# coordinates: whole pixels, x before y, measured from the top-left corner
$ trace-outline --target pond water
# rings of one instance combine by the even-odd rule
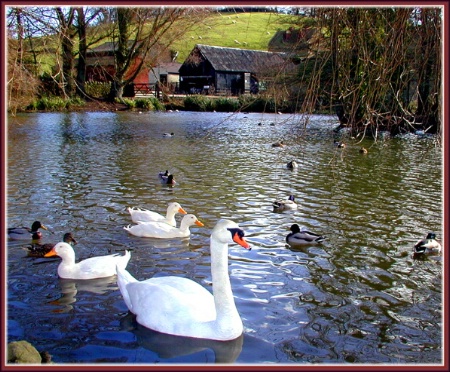
[[[32,113],[8,118],[7,227],[27,225],[38,219],[53,232],[45,232],[41,242],[58,242],[66,232],[72,232],[79,243],[75,247],[77,260],[128,250],[132,251],[127,270],[139,280],[170,274],[190,278],[211,290],[209,235],[219,218],[231,219],[241,225],[252,248],[250,252],[233,243],[229,248],[229,271],[235,302],[244,324],[244,336],[228,343],[163,335],[138,325],[126,307],[114,277],[83,281],[58,279],[59,258],[28,258],[23,248],[27,242],[8,241],[5,262],[7,266],[7,341],[28,340],[40,351],[48,351],[56,364],[211,364],[215,363],[297,365],[320,364],[389,364],[434,365],[443,363],[442,346],[442,255],[416,261],[411,254],[414,243],[431,231],[443,240],[442,148],[434,137],[406,136],[402,138],[379,137],[377,141],[333,133],[338,121],[335,117],[241,113],[150,112]],[[165,213],[168,203],[176,200],[189,213],[194,213],[205,226],[191,228],[191,238],[170,240],[132,237],[122,228],[132,222],[126,208],[135,206]],[[294,222],[327,237],[323,244],[293,249],[284,240]],[[272,210],[272,202],[293,194],[299,209],[277,213]],[[174,186],[161,185],[156,174],[170,169],[178,183]],[[296,160],[300,167],[291,171],[285,166],[289,160]],[[348,144],[344,150],[333,146],[335,138]],[[282,148],[271,147],[278,140],[287,144]],[[361,146],[368,148],[368,154],[358,153]],[[163,137],[163,132],[174,132],[174,137]]]

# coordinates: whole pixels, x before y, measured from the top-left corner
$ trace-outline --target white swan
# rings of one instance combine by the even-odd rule
[[[129,225],[123,228],[126,230],[132,235],[139,237],[158,238],[182,238],[190,236],[190,231],[189,227],[195,224],[201,227],[205,225],[198,220],[196,216],[192,214],[186,214],[181,221],[179,228],[171,226],[164,222],[138,222],[137,225]]]
[[[117,280],[120,291],[129,310],[136,315],[137,322],[146,327],[162,333],[190,337],[225,341],[235,339],[243,333],[243,324],[235,305],[228,272],[228,244],[234,241],[246,249],[251,249],[243,237],[244,233],[234,221],[220,219],[214,228],[210,237],[211,269],[213,294],[199,284],[187,278],[171,276],[152,278],[142,281],[138,281],[127,271],[121,267],[117,268]]]
[[[115,254],[109,255],[92,257],[81,261],[79,263],[75,263],[75,253],[71,245],[64,242],[60,242],[55,245],[51,251],[44,255],[44,257],[51,257],[56,255],[61,257],[62,261],[59,265],[57,271],[60,278],[69,279],[94,279],[112,276],[116,274],[116,266],[125,269],[130,259],[131,254],[126,249],[124,255]]]
[[[179,203],[175,202],[168,204],[166,215],[166,217],[156,212],[150,211],[145,209],[141,209],[134,207],[132,208],[128,208],[128,212],[130,213],[132,221],[136,223],[140,221],[145,222],[150,222],[154,221],[159,222],[164,222],[172,226],[176,227],[176,223],[175,216],[177,213],[184,214],[188,213],[183,209]]]

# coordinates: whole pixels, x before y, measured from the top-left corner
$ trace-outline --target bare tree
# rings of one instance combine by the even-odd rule
[[[301,66],[310,70],[301,72],[308,81],[303,109],[312,111],[321,95],[327,95],[331,106],[335,108],[341,123],[340,128],[349,127],[355,133],[365,133],[375,135],[380,131],[387,130],[393,133],[423,129],[434,133],[440,131],[440,117],[438,108],[440,100],[442,46],[440,37],[441,29],[441,9],[435,8],[318,8],[316,12],[315,27],[317,36],[309,45],[309,58]]]
[[[208,13],[207,9],[192,7],[145,7],[139,8],[117,7],[114,12],[116,20],[113,35],[115,47],[115,73],[110,95],[111,100],[122,99],[124,87],[132,82],[147,64],[150,68],[159,62],[162,55],[169,50],[174,41],[183,34],[186,30],[204,20]]]

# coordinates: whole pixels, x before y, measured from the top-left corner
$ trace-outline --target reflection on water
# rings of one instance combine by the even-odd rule
[[[129,313],[121,319],[121,326],[123,330],[133,333],[136,337],[138,344],[143,347],[156,353],[160,359],[173,359],[197,353],[201,353],[197,358],[197,363],[208,362],[208,358],[207,354],[208,350],[212,350],[214,354],[214,363],[234,363],[242,350],[243,340],[243,335],[234,340],[228,341],[218,341],[176,336],[164,334],[150,330],[137,323],[134,315]]]
[[[78,292],[87,291],[93,294],[102,295],[113,289],[117,289],[116,281],[116,277],[105,277],[107,278],[102,278],[86,280],[62,279],[58,279],[61,295],[58,299],[50,301],[49,303],[58,307],[58,308],[52,311],[56,313],[68,312],[72,310],[73,308],[72,304],[76,302]],[[97,299],[102,297],[98,296]]]
[[[244,254],[236,245],[230,245],[229,260],[230,278],[237,307],[245,326],[241,341],[221,347],[210,341],[183,342],[137,327],[128,315],[114,277],[91,281],[66,281],[57,278],[58,260],[26,258],[25,243],[9,241],[7,246],[8,292],[7,304],[8,342],[26,338],[40,350],[48,350],[56,363],[222,363],[332,364],[349,363],[438,364],[442,362],[442,255],[414,261],[411,254],[414,243],[432,230],[442,241],[442,150],[433,137],[380,138],[377,142],[349,138],[345,133],[337,135],[332,131],[337,123],[334,117],[255,114],[192,113],[75,113],[23,114],[8,120],[8,226],[27,225],[38,219],[57,235],[44,234],[43,244],[71,230],[79,243],[75,246],[77,260],[131,250],[128,270],[138,280],[167,275],[189,277],[211,290],[209,234],[219,218],[230,218],[241,225],[253,250]],[[126,208],[135,206],[165,213],[169,202],[178,201],[188,213],[194,213],[206,226],[192,227],[189,239],[152,239],[130,236],[122,228],[132,222]],[[322,244],[297,248],[287,247],[285,239],[293,222],[328,237]],[[274,214],[271,202],[295,195],[298,209]],[[157,175],[168,168],[178,181],[172,188],[161,184]],[[348,143],[344,150],[332,146],[335,139]],[[294,159],[299,167],[291,171],[285,164]],[[287,146],[273,149],[272,143],[282,140]],[[162,137],[164,132],[175,132],[173,138]],[[358,153],[361,145],[368,149],[368,154]]]

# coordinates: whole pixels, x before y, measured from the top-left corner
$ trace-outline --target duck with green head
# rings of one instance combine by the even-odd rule
[[[40,221],[36,221],[32,224],[31,228],[27,227],[18,227],[8,228],[8,238],[14,240],[38,240],[42,237],[42,233],[38,230],[41,229],[48,230]]]

